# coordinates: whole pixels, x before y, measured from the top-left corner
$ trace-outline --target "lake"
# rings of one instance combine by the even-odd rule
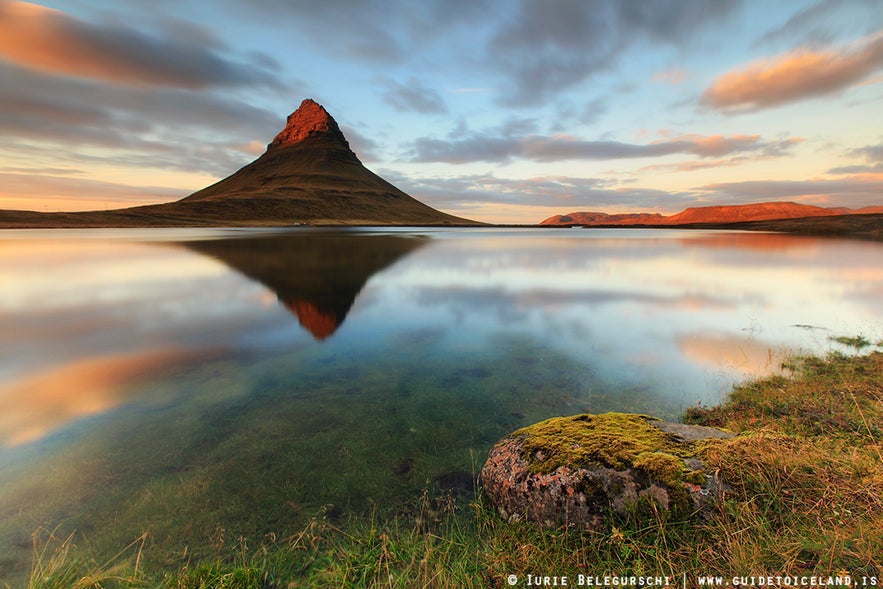
[[[607,411],[643,412],[675,420],[689,405],[717,403],[734,383],[776,370],[787,352],[847,351],[831,337],[863,335],[873,343],[883,340],[883,243],[758,233],[633,229],[301,229],[9,230],[0,236],[0,581],[30,567],[34,531],[76,532],[98,553],[112,554],[149,530],[154,565],[176,567],[185,559],[268,534],[290,534],[319,513],[340,523],[364,513],[382,519],[408,513],[425,492],[467,501],[489,446],[512,430],[552,416]]]

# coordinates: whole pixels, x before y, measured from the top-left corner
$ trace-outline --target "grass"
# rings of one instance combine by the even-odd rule
[[[131,587],[140,585],[140,562],[147,535],[142,535],[118,553],[102,563],[86,557],[74,543],[74,533],[61,538],[55,534],[57,530],[47,530],[39,529],[32,535],[33,547],[33,562],[30,576],[27,581],[27,589],[85,589],[107,587]]]
[[[830,340],[855,349],[860,350],[871,346],[873,343],[863,336],[859,335],[854,337],[846,336],[833,336],[829,338]]]
[[[708,519],[653,512],[649,518],[632,515],[614,517],[606,529],[590,532],[544,530],[530,524],[503,522],[479,492],[467,497],[426,491],[410,510],[391,518],[349,515],[344,522],[321,509],[296,534],[229,541],[212,558],[183,556],[173,568],[145,570],[140,555],[154,548],[146,535],[106,562],[90,557],[88,547],[78,548],[71,537],[35,543],[35,561],[28,589],[59,587],[160,587],[180,589],[307,587],[449,588],[508,587],[507,576],[518,575],[518,586],[526,586],[526,575],[568,575],[573,586],[577,574],[672,576],[677,586],[684,573],[691,581],[698,575],[742,576],[757,575],[851,575],[854,583],[864,578],[883,583],[883,352],[852,357],[834,352],[825,358],[796,358],[788,362],[792,377],[775,376],[736,387],[721,407],[693,407],[684,415],[684,421],[727,428],[741,435],[709,444],[699,452],[709,467],[718,470],[731,489]]]

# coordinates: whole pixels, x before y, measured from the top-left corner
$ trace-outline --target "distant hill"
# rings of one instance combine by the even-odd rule
[[[609,214],[596,212],[574,212],[563,215],[556,215],[543,220],[540,225],[627,226],[679,226],[700,224],[705,225],[721,225],[754,221],[762,221],[869,214],[883,213],[883,206],[859,209],[837,208],[826,208],[789,202],[768,202],[753,204],[698,207],[692,207],[673,215],[667,216],[656,213]]]
[[[544,225],[584,225],[588,226],[605,225],[654,225],[663,223],[665,217],[658,213],[639,213],[609,214],[602,212],[573,212],[565,215],[557,215],[547,218],[539,224]]]
[[[227,178],[176,202],[107,211],[44,213],[28,211],[0,211],[0,227],[118,227],[287,225],[298,224],[361,225],[480,225],[480,223],[441,212],[413,198],[364,167],[352,150],[336,122],[324,108],[308,98],[288,118],[286,126],[270,143],[265,153]]]

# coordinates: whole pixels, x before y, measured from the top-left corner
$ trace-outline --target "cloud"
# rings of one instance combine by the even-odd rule
[[[880,204],[880,196],[883,192],[883,178],[855,176],[836,179],[828,179],[785,181],[764,180],[710,184],[695,188],[696,192],[724,202],[756,202],[796,200],[805,204],[816,204],[820,206],[844,206],[855,208]]]
[[[871,174],[883,173],[883,162],[871,165],[855,165],[843,166],[832,168],[827,171],[828,174],[837,175]]]
[[[548,161],[568,159],[585,159],[598,160],[655,157],[681,153],[691,154],[703,158],[718,157],[734,153],[747,152],[762,152],[768,154],[782,154],[797,140],[763,141],[759,135],[712,136],[684,135],[673,139],[646,144],[631,144],[614,141],[586,141],[564,136],[555,136],[550,138],[528,137],[524,145],[524,156],[539,161]]]
[[[421,72],[437,72],[456,62],[456,71],[446,72],[452,88],[484,91],[491,89],[499,104],[521,107],[538,106],[589,79],[593,74],[613,69],[628,50],[645,50],[644,44],[684,47],[712,24],[718,24],[741,8],[742,1],[712,2],[705,0],[596,0],[590,3],[579,0],[556,0],[553,8],[541,0],[450,0],[443,2],[410,2],[406,0],[338,0],[334,2],[292,2],[284,0],[223,0],[223,6],[241,18],[282,27],[302,43],[316,46],[331,59],[355,60],[370,67],[419,67]]]
[[[853,34],[864,35],[881,25],[879,0],[820,0],[796,12],[781,26],[765,33],[758,41],[758,45],[775,42],[781,39],[799,39],[805,42],[818,43],[830,43],[834,37]]]
[[[636,144],[610,140],[586,140],[566,134],[546,135],[531,134],[524,135],[500,129],[479,133],[457,130],[446,139],[440,139],[428,137],[419,138],[413,142],[411,162],[441,162],[455,164],[470,163],[478,161],[504,163],[516,158],[542,162],[573,160],[607,160],[658,157],[676,154],[690,154],[702,158],[716,158],[735,153],[754,153],[769,156],[785,155],[801,139],[791,138],[774,141],[763,140],[759,135],[705,136],[692,134],[673,137],[665,140],[646,144]]]
[[[598,97],[590,101],[582,107],[582,112],[577,115],[577,119],[581,122],[586,125],[592,124],[598,121],[609,109],[608,101],[606,99]]]
[[[857,164],[833,168],[827,171],[830,174],[874,174],[883,172],[883,144],[877,145],[870,145],[849,150],[847,156],[855,158],[863,159],[868,163],[864,164]]]
[[[0,168],[0,173],[20,173],[46,175],[59,175],[63,176],[68,175],[80,175],[84,173],[83,170],[72,169],[68,168],[61,168],[45,167],[41,168],[29,167],[22,167],[4,166]]]
[[[596,74],[613,68],[626,51],[642,43],[660,43],[674,46],[683,44],[711,23],[719,22],[738,9],[740,2],[706,2],[699,0],[648,2],[641,0],[603,0],[589,3],[576,0],[556,2],[554,10],[550,10],[547,3],[536,0],[522,0],[502,27],[495,32],[485,53],[494,62],[493,66],[504,74],[504,91],[500,98],[501,103],[508,106],[524,107],[541,105],[562,91],[575,87]]]
[[[102,162],[195,171],[227,175],[249,160],[248,138],[266,143],[284,123],[283,118],[228,95],[197,92],[165,87],[135,88],[124,86],[111,86],[91,80],[58,77],[30,71],[0,63],[0,131],[7,140],[0,151],[18,154],[25,150],[38,157],[41,149],[44,158],[56,161]],[[100,156],[85,148],[100,148],[111,151]]]
[[[883,163],[883,144],[877,145],[870,145],[854,149],[850,151],[851,155],[865,158],[868,161],[874,163]]]
[[[855,85],[883,66],[883,34],[877,34],[847,46],[822,50],[805,49],[763,60],[720,76],[706,90],[701,99],[704,104],[723,110],[754,110],[773,107],[814,97],[835,93]]]
[[[689,73],[685,70],[681,68],[675,68],[658,72],[652,76],[652,81],[662,83],[673,85],[679,85],[685,82],[689,77]]]
[[[332,56],[353,59],[372,65],[399,65],[419,54],[423,54],[440,39],[450,38],[461,26],[473,33],[476,23],[483,23],[498,16],[500,8],[485,0],[450,0],[443,2],[413,2],[406,0],[336,0],[332,2],[292,2],[288,0],[223,0],[225,5],[242,17],[275,25],[283,24],[288,32],[318,44]],[[460,49],[458,45],[449,50]]]
[[[55,172],[50,174],[38,170],[20,173],[0,172],[0,209],[44,210],[33,204],[38,201],[62,210],[87,210],[133,206],[152,203],[168,202],[182,198],[188,191],[180,189],[154,186],[137,186],[78,177],[67,174]]]
[[[698,170],[741,165],[753,160],[752,158],[741,156],[737,157],[707,161],[685,161],[666,164],[655,164],[642,167],[637,171],[641,173],[693,172]]]
[[[486,87],[459,87],[448,90],[451,92],[458,94],[477,94],[490,92],[492,88]]]
[[[192,89],[263,86],[279,89],[281,85],[276,78],[277,63],[268,56],[254,55],[246,61],[235,61],[223,55],[224,46],[207,31],[192,25],[169,27],[176,37],[164,32],[156,36],[116,22],[97,24],[76,19],[62,12],[29,3],[5,0],[0,3],[0,57],[24,67],[48,73],[102,80],[109,83],[139,86],[163,86]]]
[[[225,4],[241,17],[276,26],[281,23],[324,47],[329,53],[369,62],[390,64],[399,62],[406,54],[394,28],[400,18],[390,19],[389,14],[394,13],[398,17],[402,11],[386,5],[381,0],[339,0],[332,2],[293,3],[286,0],[226,0]],[[402,16],[411,16],[407,12]]]
[[[499,137],[479,135],[474,135],[469,138],[445,140],[426,137],[415,139],[413,146],[413,154],[410,161],[419,163],[440,162],[458,164],[482,161],[489,162],[506,162],[519,152],[519,140],[507,137]]]
[[[695,196],[687,193],[676,193],[659,190],[618,186],[614,181],[598,178],[588,178],[561,176],[546,176],[523,179],[498,178],[492,174],[482,174],[435,178],[415,178],[385,169],[381,175],[409,194],[433,206],[446,210],[460,211],[464,214],[477,209],[494,208],[502,214],[500,205],[519,207],[525,210],[539,210],[553,206],[560,213],[577,210],[615,209],[620,210],[680,210],[695,203]],[[542,215],[542,212],[527,214]],[[539,217],[531,222],[540,222]]]
[[[340,125],[341,130],[346,138],[352,150],[362,162],[368,162],[379,161],[380,157],[378,154],[379,144],[374,140],[361,133],[355,128],[345,125]]]
[[[836,168],[832,168],[827,172],[830,174],[834,174],[838,175],[845,174],[847,175],[852,174],[878,174],[883,173],[883,161],[878,164],[870,164],[862,165],[858,164],[851,166],[840,166]]]
[[[448,112],[447,105],[440,94],[417,79],[412,77],[405,83],[401,83],[394,80],[386,80],[387,89],[384,93],[384,98],[387,103],[400,112],[415,112],[423,114],[442,114]]]

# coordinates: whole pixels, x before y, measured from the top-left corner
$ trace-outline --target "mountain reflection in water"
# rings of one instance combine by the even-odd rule
[[[426,238],[395,235],[362,235],[351,233],[322,232],[200,241],[181,242],[187,248],[220,260],[233,269],[273,290],[281,303],[295,315],[302,326],[318,340],[323,340],[331,336],[343,322],[359,293],[371,276],[426,244]]]

